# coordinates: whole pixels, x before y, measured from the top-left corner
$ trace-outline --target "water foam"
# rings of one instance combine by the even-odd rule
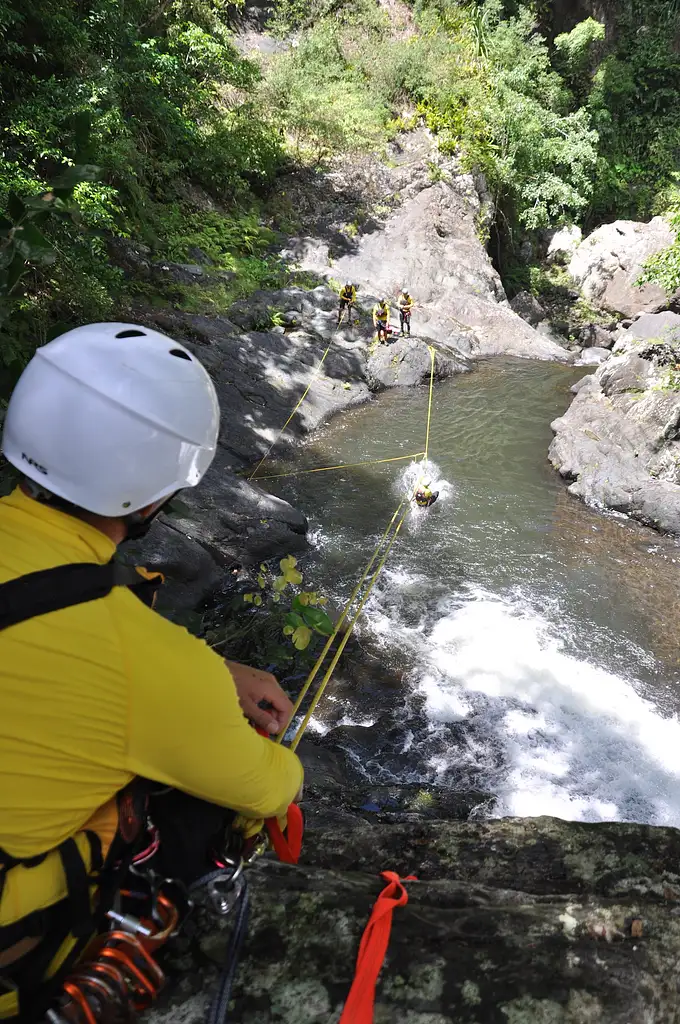
[[[628,820],[659,824],[680,825],[680,721],[675,717],[663,717],[633,682],[565,652],[563,642],[545,618],[529,607],[504,601],[479,591],[463,604],[450,601],[441,610],[420,654],[422,668],[412,682],[424,697],[434,732],[450,723],[463,722],[475,725],[466,743],[442,754],[440,746],[428,765],[442,781],[455,782],[456,773],[471,768],[481,769],[499,800],[496,812],[501,815],[554,815],[572,820]]]
[[[432,490],[439,492],[439,501],[450,497],[455,493],[452,484],[441,477],[441,471],[437,463],[429,459],[424,459],[417,462],[409,463],[396,478],[393,487],[395,495],[401,498],[406,494],[412,494],[418,485],[423,484],[430,486]]]

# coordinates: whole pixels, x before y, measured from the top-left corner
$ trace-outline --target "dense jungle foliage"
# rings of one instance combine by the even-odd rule
[[[482,170],[491,188],[505,245],[517,248],[525,235],[572,219],[588,227],[615,216],[643,217],[677,206],[676,176],[680,151],[680,3],[676,0],[621,0],[613,34],[591,18],[562,33],[551,24],[551,5],[539,0],[525,4],[500,0],[416,0],[411,4],[370,0],[278,0],[272,30],[296,43],[289,51],[257,61],[244,58],[234,46],[228,23],[236,5],[209,0],[0,0],[0,303],[0,390],[8,385],[35,345],[69,324],[118,316],[138,302],[198,303],[190,288],[158,297],[159,286],[123,273],[117,258],[122,240],[147,245],[151,258],[193,262],[197,252],[226,274],[216,283],[209,301],[224,305],[252,288],[281,279],[267,224],[267,192],[286,162],[299,161],[321,165],[338,152],[380,147],[399,130],[424,118],[445,150],[459,154],[465,166]]]

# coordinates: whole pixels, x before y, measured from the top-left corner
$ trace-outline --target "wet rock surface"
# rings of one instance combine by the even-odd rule
[[[567,413],[551,425],[556,435],[550,448],[550,460],[562,475],[571,481],[570,492],[590,502],[628,514],[647,525],[676,534],[680,533],[680,316],[670,312],[643,315],[626,330],[603,365],[580,386],[577,395]]]
[[[370,388],[375,391],[394,386],[413,386],[427,383],[430,379],[432,364],[429,348],[427,342],[411,337],[404,337],[390,343],[378,345],[368,361],[366,375]],[[436,348],[434,356],[434,380],[441,380],[470,369],[469,361],[451,345]]]
[[[300,867],[289,867],[265,857],[248,871],[252,907],[249,930],[236,981],[229,1020],[237,1024],[315,1024],[337,1022],[352,981],[359,942],[372,905],[384,884],[378,872],[387,869],[419,877],[408,885],[409,903],[395,911],[389,949],[377,989],[375,1020],[381,1024],[557,1024],[672,1024],[680,1019],[675,967],[680,943],[679,831],[622,824],[574,824],[551,818],[509,819],[479,823],[420,817],[405,824],[372,823],[356,817],[329,829],[309,828]],[[176,947],[170,954],[171,986],[145,1020],[158,1024],[201,1022],[226,957],[231,922],[198,914],[192,952]]]

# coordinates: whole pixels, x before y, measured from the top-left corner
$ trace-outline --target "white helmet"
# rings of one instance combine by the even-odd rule
[[[14,389],[5,418],[1,447],[8,461],[47,490],[74,505],[103,516],[126,516],[183,488],[198,484],[214,458],[219,428],[219,406],[215,388],[205,368],[186,348],[160,333],[141,326],[119,323],[85,325],[70,331],[37,350]]]

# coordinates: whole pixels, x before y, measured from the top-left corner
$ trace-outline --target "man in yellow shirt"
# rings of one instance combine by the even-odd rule
[[[163,505],[181,488],[198,484],[215,455],[220,421],[218,401],[208,373],[190,351],[156,331],[127,324],[95,324],[73,330],[38,350],[17,384],[7,411],[2,442],[3,455],[25,475],[20,487],[0,502],[0,973],[0,1019],[28,1013],[21,999],[31,987],[31,963],[43,973],[32,980],[34,989],[53,970],[41,952],[57,936],[55,961],[69,951],[83,923],[74,919],[70,871],[88,871],[104,858],[117,827],[116,795],[137,775],[189,795],[193,809],[205,807],[213,829],[216,808],[227,808],[251,820],[283,815],[302,790],[303,770],[295,754],[257,734],[242,713],[273,733],[286,726],[292,707],[272,675],[225,662],[204,643],[153,612],[127,586],[113,585],[99,598],[63,606],[43,614],[40,603],[20,620],[15,613],[31,574],[57,567],[106,566],[126,537],[142,535]],[[29,1009],[44,1013],[38,999]]]
[[[409,337],[411,332],[410,324],[413,305],[413,300],[406,287],[404,287],[401,292],[398,298],[398,307],[400,319],[400,333],[403,337],[406,327]]]
[[[353,309],[356,301],[356,286],[352,281],[347,281],[341,288],[339,292],[339,306],[337,322],[338,328],[342,322],[345,310],[347,312],[347,321],[351,326]]]
[[[378,341],[383,344],[387,342],[390,311],[386,298],[381,298],[375,305],[372,312],[374,328],[376,329]]]

